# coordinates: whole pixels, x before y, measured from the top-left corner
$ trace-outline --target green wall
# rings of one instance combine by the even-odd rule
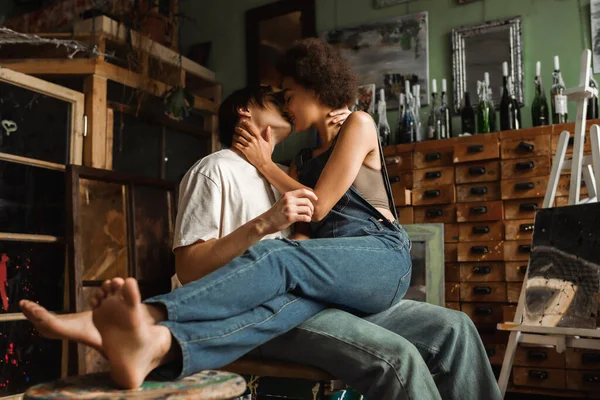
[[[452,76],[450,32],[453,28],[481,23],[485,21],[516,16],[523,17],[523,56],[525,67],[525,102],[527,106],[522,110],[525,127],[531,126],[530,105],[533,95],[533,78],[536,60],[542,61],[543,75],[547,91],[551,82],[552,59],[555,54],[561,56],[561,65],[567,88],[578,85],[579,61],[582,50],[591,47],[589,0],[481,0],[467,5],[458,5],[456,0],[420,0],[375,10],[372,0],[316,0],[317,10],[317,31],[351,26],[395,16],[424,11],[429,12],[429,33],[430,77],[439,79],[447,78],[451,84]],[[197,42],[212,40],[213,45],[210,68],[216,72],[218,80],[223,83],[224,96],[245,84],[245,51],[244,14],[247,9],[273,2],[270,0],[221,0],[208,2],[182,2],[181,11],[198,20],[196,24],[186,23],[182,41],[184,46]],[[276,152],[278,159],[290,158],[298,148],[311,142],[311,138],[299,136],[290,140]],[[575,104],[570,104],[569,114],[571,119],[575,116]],[[455,136],[460,128],[459,120],[455,118],[454,122]],[[396,116],[393,112],[389,120],[395,130]]]

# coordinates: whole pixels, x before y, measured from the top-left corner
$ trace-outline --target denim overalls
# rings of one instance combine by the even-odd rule
[[[411,273],[410,242],[406,233],[397,223],[390,222],[351,187],[322,221],[310,224],[316,239],[297,241],[286,239],[261,241],[250,248],[241,256],[200,280],[189,283],[167,294],[148,299],[145,303],[158,303],[164,305],[169,319],[160,323],[168,327],[182,350],[182,364],[158,369],[164,376],[170,378],[181,377],[206,369],[222,367],[262,344],[292,329],[326,308],[337,307],[365,314],[372,314],[384,311],[403,297],[409,286]],[[308,161],[302,160],[298,167],[303,184],[313,188],[334,146],[330,150]]]

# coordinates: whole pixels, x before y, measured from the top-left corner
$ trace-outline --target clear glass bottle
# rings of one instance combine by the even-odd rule
[[[391,130],[387,118],[386,108],[387,106],[385,99],[385,93],[384,89],[380,89],[380,99],[378,105],[378,112],[379,116],[378,125],[378,130],[381,143],[382,146],[386,146],[390,144],[390,140]]]
[[[587,120],[598,119],[598,97],[594,96],[588,100],[587,113]],[[598,84],[594,78],[592,67],[589,72],[590,76],[589,86],[593,88],[598,89]]]
[[[441,139],[446,139],[452,137],[452,116],[448,105],[447,94],[447,80],[443,78],[442,83],[442,87],[441,106],[440,110],[441,118],[441,129],[442,127]]]
[[[553,83],[551,91],[552,103],[552,118],[553,124],[560,124],[568,122],[568,102],[567,97],[564,93],[566,89],[565,86],[560,69],[559,57],[555,55],[554,62]]]
[[[414,102],[413,97],[411,93],[411,86],[408,80],[405,83],[405,95],[406,103],[403,121],[402,124],[402,133],[400,137],[400,143],[412,143],[417,140],[416,133],[416,126],[414,112]]]
[[[438,102],[437,91],[437,80],[433,78],[432,83],[432,89],[430,110],[428,118],[427,136],[426,140],[435,140],[440,138],[441,132],[441,122],[440,107]]]

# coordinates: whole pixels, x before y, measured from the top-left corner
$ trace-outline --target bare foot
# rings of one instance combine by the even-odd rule
[[[106,297],[100,306],[93,311],[93,321],[101,335],[104,352],[109,361],[111,375],[116,384],[125,389],[134,389],[139,387],[150,372],[157,367],[167,362],[172,357],[171,346],[172,342],[170,331],[165,327],[154,323],[155,317],[148,306],[141,303],[141,296],[137,281],[129,277],[117,292]]]
[[[95,291],[89,301],[91,308],[97,308],[101,303],[108,295],[113,294],[124,284],[124,279],[120,278],[114,278],[111,280],[105,280],[101,286]]]

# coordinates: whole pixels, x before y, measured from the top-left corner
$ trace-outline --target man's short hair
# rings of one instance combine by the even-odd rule
[[[224,100],[219,108],[218,114],[219,138],[222,145],[226,147],[231,147],[235,128],[240,120],[239,109],[244,109],[253,104],[261,108],[265,107],[267,102],[271,102],[277,106],[283,114],[282,108],[284,103],[283,92],[275,92],[271,86],[250,86],[235,91]]]

